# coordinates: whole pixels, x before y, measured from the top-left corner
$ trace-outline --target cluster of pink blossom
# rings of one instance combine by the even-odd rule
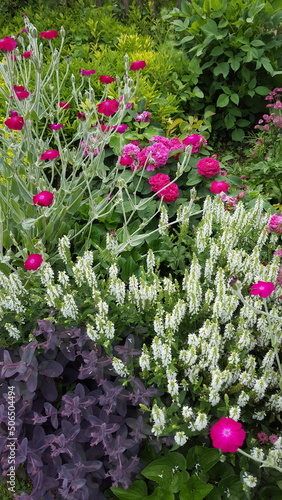
[[[154,175],[149,179],[149,183],[153,192],[156,192],[158,197],[163,199],[165,203],[174,201],[178,198],[179,194],[179,189],[176,183],[171,183],[170,177],[168,175],[159,173]]]
[[[254,128],[264,131],[269,131],[272,125],[276,128],[282,128],[282,117],[279,113],[273,112],[269,114],[264,114],[257,124]],[[270,92],[268,96],[264,99],[270,102],[266,106],[266,108],[270,108],[280,110],[282,110],[282,103],[280,99],[282,94],[278,92],[282,92],[282,88],[276,88]]]
[[[15,85],[14,84],[13,89],[18,99],[21,100],[26,99],[30,94],[24,86],[19,86]],[[12,98],[13,98],[13,96],[9,96]]]
[[[222,192],[220,195],[221,200],[224,202],[225,206],[225,210],[230,211],[234,209],[237,205],[238,201],[245,197],[245,192],[241,191],[236,197],[227,195],[226,194],[225,192]]]
[[[152,116],[150,112],[146,111],[144,111],[140,114],[136,113],[135,120],[137,122],[141,122],[145,123],[146,122],[150,122],[151,116]]]
[[[264,444],[269,441],[269,442],[273,444],[278,440],[278,436],[276,434],[272,434],[269,436],[264,432],[259,432],[257,435],[257,437],[258,441],[262,444]]]
[[[270,218],[267,226],[267,230],[268,232],[272,231],[276,233],[277,234],[282,234],[282,215],[273,214]]]

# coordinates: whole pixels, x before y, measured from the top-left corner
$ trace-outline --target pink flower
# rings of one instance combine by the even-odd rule
[[[257,283],[251,286],[251,295],[258,295],[262,298],[265,298],[271,295],[271,294],[275,289],[275,287],[273,283],[269,282],[258,281]]]
[[[233,453],[237,451],[240,446],[242,446],[246,436],[246,433],[243,429],[241,423],[237,422],[231,418],[222,417],[217,423],[213,425],[210,432],[210,436],[212,440],[212,443],[215,448],[219,448],[223,452],[229,452]]]
[[[114,78],[107,75],[101,75],[99,78],[100,82],[105,84],[109,84],[115,81],[115,79]]]
[[[40,159],[43,160],[53,160],[60,156],[60,154],[58,150],[47,150],[45,153],[41,154]]]
[[[84,112],[77,112],[76,116],[77,116],[78,119],[80,119],[84,121],[86,120],[86,116]]]
[[[59,37],[58,36],[58,31],[54,30],[49,30],[51,31],[46,31],[40,32],[40,38],[43,38],[49,40],[55,38]]]
[[[123,151],[123,155],[129,155],[133,157],[138,155],[140,153],[140,149],[138,145],[136,145],[131,142],[131,143],[128,144],[124,146]]]
[[[46,207],[51,205],[53,201],[54,197],[54,196],[51,192],[47,191],[43,191],[38,194],[33,196],[33,204],[35,205],[44,206]]]
[[[143,149],[138,155],[139,167],[143,167],[145,163],[147,163],[146,170],[149,171],[153,171],[157,168],[166,164],[168,160],[170,150],[160,142],[157,142],[147,148]],[[147,161],[148,156],[149,160]]]
[[[136,114],[135,119],[136,122],[141,122],[145,123],[146,122],[150,122],[151,117],[152,115],[148,111],[144,111],[140,114]]]
[[[154,175],[149,179],[149,183],[151,186],[151,190],[155,192],[159,191],[170,183],[170,178],[169,176],[165,174],[160,173]]]
[[[261,432],[257,434],[258,441],[262,444],[266,443],[268,440],[268,436],[265,432]]]
[[[67,102],[59,102],[58,105],[60,108],[66,109],[70,108],[70,104]]]
[[[24,90],[20,91],[15,91],[15,93],[18,99],[21,100],[28,98],[30,94],[27,90]]]
[[[117,133],[122,133],[126,132],[127,128],[128,130],[128,125],[126,124],[120,124],[119,126],[115,128],[116,127],[113,127]]]
[[[61,128],[65,127],[64,126],[63,124],[52,124],[48,127],[52,130],[56,130],[55,131],[60,129]]]
[[[230,185],[224,181],[213,181],[210,187],[210,191],[213,193],[218,194],[222,192],[228,192]]]
[[[30,270],[37,270],[41,265],[43,261],[43,259],[40,254],[30,254],[24,264],[25,269]]]
[[[27,51],[22,54],[22,58],[23,57],[27,59],[30,58],[33,51],[34,50],[29,50],[31,51]]]
[[[277,250],[274,252],[274,254],[275,256],[282,257],[282,249],[281,248]]]
[[[22,130],[22,129],[24,125],[24,118],[22,117],[17,116],[13,116],[9,118],[4,122],[7,127],[11,130]]]
[[[23,28],[22,31],[22,33],[27,33],[27,29],[25,28]]]
[[[192,153],[198,153],[199,149],[204,145],[207,145],[207,141],[204,136],[197,134],[193,134],[189,136],[182,140],[182,142],[185,146],[190,145],[192,145]]]
[[[277,443],[278,437],[278,436],[274,434],[272,434],[269,436],[269,440],[273,445],[276,441]]]
[[[17,46],[18,45],[15,39],[11,37],[7,36],[0,40],[0,50],[11,51],[13,51]]]
[[[85,76],[90,76],[96,73],[96,70],[92,69],[88,70],[81,69],[79,70],[82,75]]]
[[[135,71],[141,69],[142,69],[146,66],[146,62],[144,61],[136,61],[132,63],[131,64],[129,69]]]
[[[133,160],[131,156],[127,155],[120,157],[120,165],[125,166],[131,165],[133,164]]]
[[[111,100],[107,100],[102,102],[97,105],[98,111],[98,112],[103,114],[106,116],[110,116],[117,112],[119,107],[119,102],[115,99]]]
[[[173,183],[167,187],[163,189],[159,192],[157,194],[158,197],[163,199],[163,202],[170,202],[174,201],[178,198],[179,194],[179,189],[176,183]]]
[[[209,178],[219,173],[220,171],[220,165],[219,161],[213,158],[204,158],[200,160],[199,161],[196,166],[199,174],[205,176],[203,177]]]
[[[282,234],[282,215],[280,215],[280,216],[275,214],[271,216],[267,227],[269,230],[273,230],[274,232],[278,234]]]

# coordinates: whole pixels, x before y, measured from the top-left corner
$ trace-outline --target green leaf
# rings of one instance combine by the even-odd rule
[[[230,66],[229,68],[229,63],[225,62],[221,62],[219,63],[218,63],[213,72],[215,76],[219,76],[217,75],[221,74],[226,78],[229,72]]]
[[[254,40],[253,40],[250,42],[252,46],[257,47],[263,46],[266,44],[263,41],[256,39]]]
[[[267,87],[263,86],[259,86],[255,88],[255,92],[260,95],[265,96],[263,95],[268,95],[270,91],[271,90]]]
[[[260,62],[261,62],[266,71],[272,75],[273,75],[274,71],[272,66],[269,60],[270,59],[265,58],[261,58]]]
[[[203,181],[203,177],[199,174],[197,172],[193,172],[192,174],[188,176],[188,179],[186,183],[186,186],[194,186],[198,184]]]
[[[211,484],[208,484],[202,481],[195,475],[194,475],[190,477],[190,478],[181,489],[179,497],[180,500],[202,500],[212,491],[213,487]]]
[[[226,107],[228,105],[229,101],[229,96],[225,94],[220,94],[217,100],[216,105],[216,106],[221,107]]]
[[[250,125],[251,122],[248,120],[244,119],[241,119],[237,120],[237,125],[240,127],[245,127],[249,125]]]
[[[195,96],[199,98],[203,98],[204,96],[204,94],[199,87],[195,86],[192,91]]]
[[[224,48],[220,46],[216,46],[216,48],[215,46],[211,52],[211,56],[217,56],[221,55],[224,51]]]
[[[123,500],[144,500],[144,497],[147,496],[147,487],[145,482],[143,481],[136,481],[126,490],[120,487],[111,487],[110,489],[118,499]]]
[[[232,59],[230,60],[229,58],[230,65],[233,71],[236,72],[240,67],[240,60],[238,59]]]
[[[174,494],[165,490],[159,486],[158,486],[151,495],[144,497],[143,500],[174,500],[175,498]]]
[[[199,464],[202,469],[206,472],[210,470],[213,466],[219,462],[221,456],[221,452],[217,449],[211,448],[207,448],[196,445],[191,448],[188,452],[186,460],[187,464],[187,468],[190,470],[194,468],[196,464]]]
[[[185,458],[182,454],[175,452],[171,452],[166,457],[159,459],[155,460],[142,470],[142,475],[151,480],[157,482],[160,486],[166,490],[173,492],[178,492],[182,484],[186,482],[189,476],[186,470],[186,462]]]
[[[237,128],[231,133],[232,140],[237,141],[243,141],[243,140],[245,136],[245,132],[241,129]]]
[[[228,130],[233,128],[236,121],[236,118],[232,115],[229,114],[229,113],[225,116],[224,120],[224,124],[225,122],[226,127]]]
[[[32,227],[33,227],[36,220],[37,219],[31,218],[27,218],[29,219],[26,219],[22,221],[22,225],[23,229],[28,230]]]
[[[237,105],[239,104],[239,95],[235,93],[232,93],[230,97],[231,101]]]

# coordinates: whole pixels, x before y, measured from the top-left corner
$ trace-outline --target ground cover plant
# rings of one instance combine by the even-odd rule
[[[11,464],[21,481],[17,487],[7,480],[6,496],[15,500],[113,498],[129,499],[221,499],[280,498],[282,489],[281,384],[281,240],[282,215],[270,203],[276,198],[251,197],[247,179],[234,175],[232,165],[223,165],[213,153],[204,122],[195,117],[186,123],[194,133],[188,135],[185,122],[172,123],[168,138],[152,109],[135,100],[136,90],[147,61],[125,57],[123,75],[101,74],[99,68],[84,64],[72,75],[67,61],[62,63],[65,29],[39,31],[24,15],[24,33],[16,38],[7,35],[0,40],[2,93],[5,112],[1,124],[0,235],[0,255],[1,339],[0,358],[1,471],[4,478],[11,476]],[[276,88],[270,95],[278,100],[280,89]],[[11,434],[17,445],[13,456]],[[13,398],[12,414],[7,413]],[[95,90],[92,81],[100,81]]]

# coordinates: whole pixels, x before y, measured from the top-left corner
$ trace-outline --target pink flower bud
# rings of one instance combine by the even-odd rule
[[[64,125],[62,124],[52,124],[48,127],[52,130],[56,130],[55,131],[59,130],[59,129],[64,127]]]
[[[79,70],[82,75],[85,76],[90,76],[96,73],[96,70],[93,69],[87,70],[79,68],[81,69]]]

